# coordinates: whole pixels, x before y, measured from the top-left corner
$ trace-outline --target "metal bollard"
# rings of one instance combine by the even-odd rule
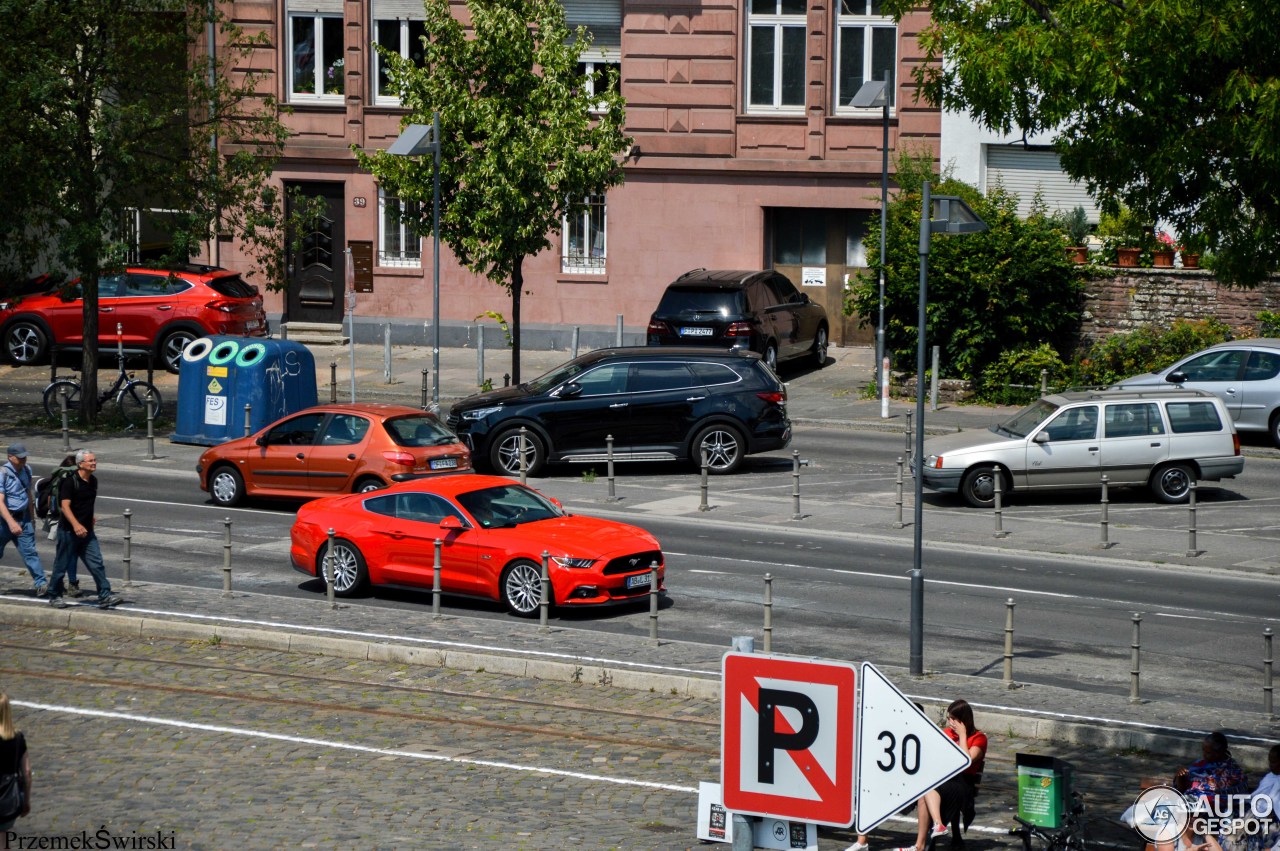
[[[477,387],[483,387],[485,379],[484,369],[485,357],[484,326],[477,326]]]
[[[232,567],[232,545],[231,534],[232,520],[228,517],[224,519],[224,552],[223,575],[223,597],[231,597]]]
[[[388,322],[384,327],[384,382],[389,385],[393,384],[392,363],[391,326]]]
[[[336,404],[337,399],[336,378],[336,372],[337,366],[336,361],[331,361],[330,368],[330,404]]]
[[[606,438],[607,462],[607,470],[608,490],[607,501],[612,502],[617,502],[615,481],[614,458],[613,450],[614,444],[614,438],[610,433]]]
[[[574,326],[572,334],[571,355],[571,359],[576,359],[579,353],[580,339],[580,326]]]
[[[1015,604],[1013,598],[1008,598],[1006,604],[1006,617],[1004,651],[1004,659],[1003,682],[1006,688],[1013,688],[1015,684],[1013,680],[1013,654],[1014,614]]]
[[[252,407],[250,403],[246,403],[244,407],[244,436],[246,437],[250,435],[252,431],[251,426],[251,409]]]
[[[549,573],[549,561],[550,555],[548,551],[544,550],[541,555],[541,577],[540,612],[539,618],[541,631],[548,631],[549,597],[550,586]]]
[[[709,461],[708,454],[705,448],[700,453],[701,460],[700,475],[700,498],[699,511],[704,512],[709,511],[708,498]]]
[[[993,537],[998,538],[1004,538],[1008,536],[1008,532],[1004,531],[1002,525],[1002,517],[1003,513],[1002,502],[1002,475],[997,468],[993,472],[994,502],[994,530]]]
[[[125,524],[125,529],[123,537],[124,549],[122,560],[124,577],[123,581],[124,587],[131,587],[131,521],[132,513],[131,509],[126,509],[123,513]]]
[[[793,464],[793,490],[792,494],[793,500],[793,511],[792,520],[799,520],[803,519],[800,503],[800,466],[808,466],[809,462],[807,459],[803,460],[798,457],[798,450],[793,450],[792,456]]]
[[[912,421],[914,413],[909,410],[906,414],[905,449],[905,453],[908,458],[912,457],[913,449],[913,436]]]
[[[322,564],[322,572],[326,590],[326,598],[331,608],[336,608],[335,595],[336,567],[334,561],[336,530],[331,527],[327,531],[327,540],[328,544]]]
[[[503,373],[503,387],[509,387],[511,382],[511,378],[510,373]]]
[[[441,566],[442,540],[437,537],[434,541],[433,571],[432,594],[432,613],[433,617],[438,618],[440,614],[441,594]]]
[[[897,461],[896,492],[896,518],[894,527],[898,529],[904,528],[905,524],[903,518],[904,490],[904,460],[902,456],[898,456]]]
[[[650,589],[649,593],[650,611],[649,637],[652,642],[658,643],[658,610],[659,594],[658,589],[659,583],[658,564],[655,559],[650,566]]]
[[[619,347],[623,346],[623,318],[624,320],[623,314],[616,314],[616,334],[615,345]]]
[[[1042,396],[1047,395],[1048,389],[1047,380],[1048,374],[1048,370],[1042,368],[1040,375],[1041,380],[1040,383],[1040,392]]]
[[[146,400],[146,410],[148,453],[148,460],[156,460],[155,448],[154,422],[156,414],[156,407],[154,394],[148,392]]]
[[[1197,483],[1193,481],[1189,486],[1189,492],[1188,507],[1189,515],[1188,538],[1188,547],[1186,553],[1187,557],[1197,557],[1203,552],[1197,548]]]
[[[1131,677],[1129,701],[1132,704],[1138,704],[1142,702],[1140,698],[1140,626],[1142,618],[1141,613],[1136,612],[1132,614],[1133,632],[1131,647]]]
[[[763,653],[771,653],[772,633],[772,579],[771,574],[766,573],[764,577],[764,602]]]
[[[69,430],[68,393],[67,387],[64,385],[59,388],[59,392],[61,413],[61,421],[63,440],[63,451],[69,453],[71,449]]]
[[[424,410],[428,409],[430,401],[429,384],[429,371],[426,367],[421,370],[421,388],[420,392],[421,396],[420,408]]]
[[[930,393],[930,410],[936,412],[938,409],[937,401],[938,397],[938,386],[940,370],[940,347],[935,345],[931,349]]]
[[[519,468],[521,484],[527,484],[527,461],[526,457],[527,447],[527,427],[521,425],[518,439],[519,461]]]
[[[1109,540],[1109,521],[1108,517],[1109,497],[1109,482],[1107,474],[1101,475],[1100,528],[1100,541],[1098,545],[1098,549],[1108,549],[1113,545]]]
[[[1273,709],[1273,676],[1272,633],[1271,628],[1265,628],[1263,634],[1264,639],[1263,680],[1263,689],[1264,695],[1263,710],[1266,720],[1276,720]]]

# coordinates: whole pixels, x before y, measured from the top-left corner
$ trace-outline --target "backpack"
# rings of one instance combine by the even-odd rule
[[[60,506],[57,499],[57,493],[62,480],[69,475],[74,475],[78,468],[74,466],[61,466],[55,470],[50,477],[41,477],[36,480],[34,485],[35,501],[35,511],[38,518],[54,521],[60,517]]]

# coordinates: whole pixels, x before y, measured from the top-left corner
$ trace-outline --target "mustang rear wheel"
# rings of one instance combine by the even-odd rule
[[[332,571],[335,596],[350,597],[363,591],[368,581],[367,567],[364,558],[356,546],[345,539],[334,538],[332,558],[329,554],[327,541],[321,548],[317,561],[317,575],[323,582],[326,568]]]

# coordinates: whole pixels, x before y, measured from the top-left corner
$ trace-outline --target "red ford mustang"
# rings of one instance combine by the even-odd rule
[[[327,555],[329,529],[336,530],[333,550],[334,590],[338,596],[353,596],[371,585],[430,590],[433,586],[434,540],[441,540],[441,590],[446,593],[501,601],[511,613],[526,617],[538,612],[541,596],[541,553],[549,551],[550,603],[559,606],[607,605],[642,599],[650,591],[652,563],[658,566],[659,591],[664,591],[665,562],[658,541],[645,530],[622,523],[566,513],[558,502],[510,479],[494,476],[452,475],[402,483],[380,491],[321,499],[302,506],[291,530],[291,561],[296,570],[317,577]]]

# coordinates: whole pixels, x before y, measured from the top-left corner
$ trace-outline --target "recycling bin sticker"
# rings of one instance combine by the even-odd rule
[[[219,395],[206,395],[205,400],[205,410],[204,423],[211,425],[218,425],[225,426],[227,421],[227,397]]]

